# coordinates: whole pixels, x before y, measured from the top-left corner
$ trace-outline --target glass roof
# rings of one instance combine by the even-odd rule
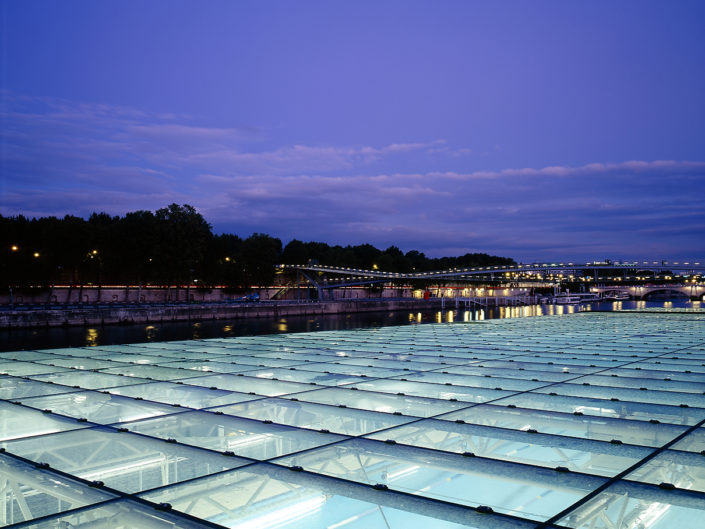
[[[542,317],[185,341],[5,352],[0,358],[0,525],[31,528],[232,527],[255,529],[427,529],[468,527],[478,529],[663,529],[700,527],[705,507],[705,313],[592,313]]]

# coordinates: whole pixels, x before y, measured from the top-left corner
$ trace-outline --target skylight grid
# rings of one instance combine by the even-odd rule
[[[698,527],[705,510],[705,313],[584,313],[561,316],[154,343],[0,353],[0,524],[13,527],[213,527],[313,529],[468,527],[480,528],[668,529]]]

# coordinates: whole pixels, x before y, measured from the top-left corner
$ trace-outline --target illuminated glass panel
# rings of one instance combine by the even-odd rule
[[[69,418],[19,405],[13,404],[6,401],[0,401],[0,441],[47,434],[61,431],[85,428],[86,424]]]
[[[172,439],[182,443],[219,451],[232,451],[235,455],[254,459],[263,460],[339,441],[343,437],[330,433],[324,433],[225,415],[200,411],[193,411],[170,416],[143,420],[125,425],[131,431],[167,440]]]
[[[258,396],[226,390],[168,382],[149,382],[151,383],[123,386],[105,389],[111,394],[144,398],[142,399],[169,404],[177,404],[181,406],[198,409],[246,401],[259,398]]]
[[[120,432],[107,427],[58,433],[44,437],[35,437],[7,442],[5,446],[7,451],[35,462],[48,463],[51,467],[84,479],[91,482],[100,481],[109,487],[124,492],[132,493],[147,490],[230,469],[249,463],[248,460],[174,443],[167,443],[163,441],[127,432]]]
[[[96,506],[73,510],[69,512],[22,525],[21,528],[32,529],[80,528],[101,527],[115,529],[131,529],[135,528],[146,529],[211,529],[212,526],[201,523],[197,520],[189,519],[171,512],[160,511],[150,506],[145,506],[130,500],[120,500],[100,504]]]
[[[102,424],[111,424],[173,413],[177,411],[171,406],[94,391],[83,391],[72,393],[64,393],[56,395],[28,398],[21,401],[23,405],[38,409],[49,409],[55,413],[76,418],[84,418],[91,422]]]
[[[558,521],[559,525],[576,529],[630,529],[634,528],[655,529],[696,528],[702,526],[705,498],[701,495],[697,495],[683,491],[664,490],[656,486],[619,481],[583,505],[577,508]]]
[[[200,527],[199,517],[211,524],[245,528],[334,529],[472,527],[478,529],[581,528],[597,529],[696,528],[705,513],[705,387],[705,313],[577,313],[562,316],[154,343],[0,353],[0,381],[0,496],[0,518],[15,527],[57,528]]]
[[[502,461],[471,457],[366,440],[352,440],[330,447],[325,447],[276,461],[282,465],[301,466],[306,470],[370,485],[380,484],[394,490],[474,507],[485,505],[498,512],[522,516],[532,520],[543,521],[605,482],[602,478],[586,476],[535,467],[531,468]]]
[[[3,501],[0,511],[0,524],[4,526],[26,521],[101,502],[116,497],[111,494],[88,486],[10,457],[0,454],[0,480],[2,484],[2,495]]]
[[[334,406],[284,399],[262,399],[253,401],[210,409],[209,411],[219,411],[225,414],[261,420],[267,420],[280,424],[315,430],[325,430],[344,435],[357,436],[403,424],[415,420],[413,418],[350,408],[342,408]]]
[[[429,419],[367,435],[366,437],[383,441],[393,440],[397,443],[414,446],[463,454],[468,456],[483,457],[552,468],[563,467],[572,471],[610,477],[622,472],[652,453],[655,449],[638,446],[616,445],[609,443],[537,433],[528,435],[521,431],[459,423],[432,419]]]
[[[304,474],[273,466],[258,465],[242,470],[237,470],[212,478],[206,478],[144,494],[142,497],[155,503],[168,503],[177,511],[227,527],[242,529],[259,529],[274,528],[289,529],[336,528],[357,529],[458,529],[462,528],[481,529],[488,527],[482,515],[450,505],[440,506],[422,499],[401,498],[391,492],[384,492]],[[528,529],[533,526],[516,520],[493,520],[492,529]]]

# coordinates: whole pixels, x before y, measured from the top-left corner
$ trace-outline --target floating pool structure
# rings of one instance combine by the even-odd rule
[[[377,529],[487,528],[696,529],[705,524],[705,312],[583,313],[559,316],[229,338],[0,353],[0,526],[76,529],[124,528]]]

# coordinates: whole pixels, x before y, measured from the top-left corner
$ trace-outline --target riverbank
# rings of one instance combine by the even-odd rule
[[[454,299],[450,298],[412,299],[369,299],[295,303],[289,302],[222,303],[150,305],[97,305],[36,308],[0,311],[0,329],[114,325],[123,324],[144,324],[164,322],[251,319],[271,319],[301,316],[392,311],[421,312],[445,309],[463,308],[468,309],[530,304],[535,299],[512,297],[472,298]]]
[[[143,324],[165,322],[223,320],[261,318],[278,318],[298,316],[384,311],[419,311],[436,310],[442,307],[443,302],[439,300],[364,300],[359,301],[339,301],[296,303],[279,303],[273,302],[226,304],[143,305],[126,306],[96,305],[85,307],[76,307],[21,310],[8,310],[0,312],[0,329],[49,327],[90,326],[121,324]]]

